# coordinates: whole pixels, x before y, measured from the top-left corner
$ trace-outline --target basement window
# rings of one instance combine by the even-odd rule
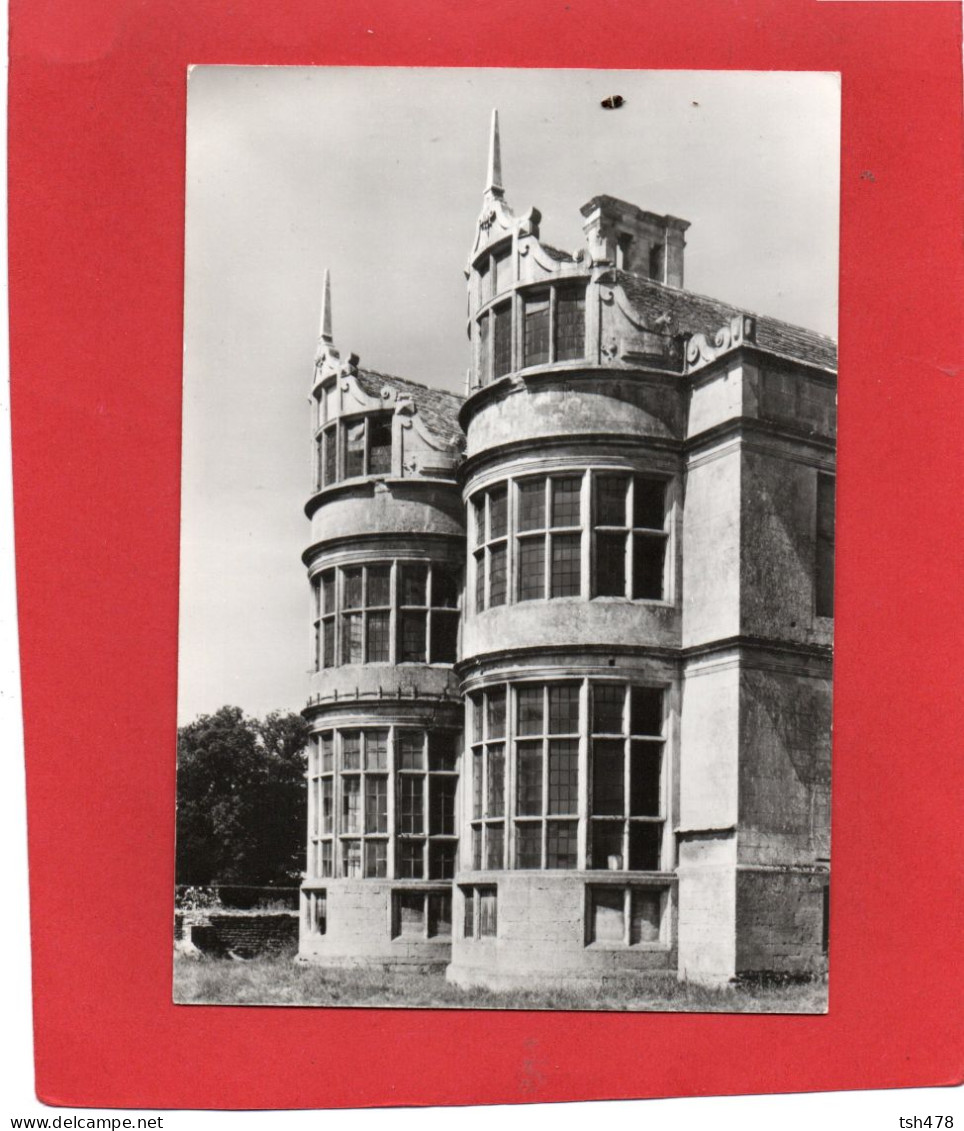
[[[415,890],[397,890],[392,892],[392,937],[404,939],[450,938],[452,933],[452,893]]]
[[[327,890],[315,890],[307,893],[305,906],[308,932],[311,934],[322,935],[326,934],[327,924]]]
[[[470,939],[493,938],[497,936],[497,887],[492,884],[482,886],[466,886],[459,889],[463,903],[463,918],[462,922],[463,938]]]
[[[661,926],[666,889],[609,885],[591,885],[586,888],[586,944],[606,944],[612,946],[632,946],[659,943],[661,939]]]

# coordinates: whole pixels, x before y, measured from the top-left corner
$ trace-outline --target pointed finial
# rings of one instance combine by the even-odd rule
[[[330,271],[326,268],[324,272],[323,295],[319,336],[326,343],[330,345],[333,341],[332,330]]]
[[[494,108],[492,112],[488,170],[485,192],[500,197],[504,194],[502,182],[500,143],[498,113]]]

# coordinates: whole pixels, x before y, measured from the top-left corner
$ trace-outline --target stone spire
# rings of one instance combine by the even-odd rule
[[[330,346],[333,342],[332,329],[330,272],[327,267],[324,272],[323,293],[321,316],[319,332],[319,339]]]
[[[504,194],[504,188],[502,184],[501,159],[498,111],[493,108],[492,115],[487,177],[485,189],[486,194],[501,198]]]

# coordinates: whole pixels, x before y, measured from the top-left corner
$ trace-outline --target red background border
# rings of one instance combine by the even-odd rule
[[[11,0],[9,243],[16,539],[28,792],[38,1096],[55,1104],[140,1107],[289,1107],[510,1102],[922,1085],[960,1081],[962,988],[961,809],[962,476],[961,31],[959,5],[752,0],[670,4],[636,0],[462,4],[446,2],[213,0],[204,4],[152,0]],[[176,1007],[170,1003],[186,66],[209,63],[831,70],[843,73],[838,586],[830,1013],[824,1017],[641,1015]]]

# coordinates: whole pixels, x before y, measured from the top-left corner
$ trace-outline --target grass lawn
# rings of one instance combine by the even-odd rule
[[[245,961],[205,957],[193,958],[175,956],[174,999],[178,1004],[285,1005],[482,1009],[634,1010],[647,1011],[818,1013],[826,1011],[826,982],[779,985],[752,985],[710,989],[679,983],[673,975],[624,976],[607,980],[604,984],[557,989],[494,991],[456,988],[445,981],[443,974],[387,973],[365,970],[338,970],[297,964],[290,958],[262,958]]]

